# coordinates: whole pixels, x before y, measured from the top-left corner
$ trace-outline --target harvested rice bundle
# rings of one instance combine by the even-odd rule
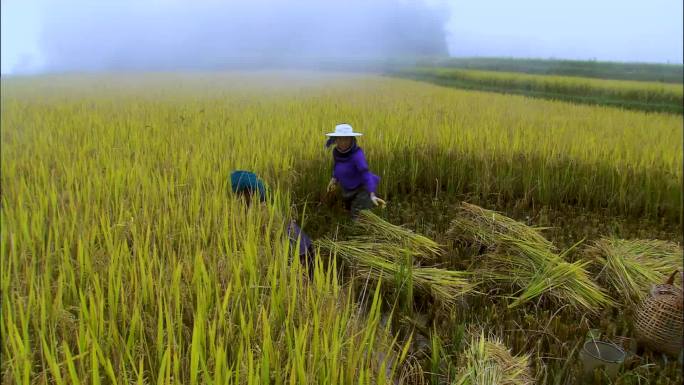
[[[562,261],[547,264],[544,269],[531,278],[527,285],[522,286],[524,290],[508,308],[514,307],[543,295],[550,297],[558,304],[568,303],[576,308],[582,308],[590,311],[612,304],[611,300],[604,294],[599,286],[589,278],[585,268],[589,263],[585,261],[577,261],[573,263]]]
[[[400,226],[392,224],[384,220],[370,211],[366,210],[360,213],[357,224],[372,236],[368,236],[356,237],[359,239],[383,240],[400,244],[409,249],[413,250],[424,259],[432,259],[442,253],[441,246],[431,239]]]
[[[592,311],[613,304],[610,300],[596,283],[591,280],[585,269],[589,262],[579,261],[572,263],[561,260],[540,265],[535,265],[531,260],[510,255],[489,254],[483,257],[486,261],[485,265],[477,270],[477,275],[483,279],[516,290],[512,295],[513,301],[508,305],[510,309],[540,297],[546,297],[558,304],[569,304],[576,308]]]
[[[480,266],[477,270],[482,278],[517,290],[513,295],[515,299],[508,307],[515,307],[542,296],[550,298],[559,304],[567,304],[593,312],[602,306],[611,305],[611,301],[596,283],[592,281],[586,271],[587,262],[580,261],[572,263],[565,261],[565,256],[577,246],[577,244],[562,253],[557,253],[555,246],[541,235],[538,230],[500,214],[464,202],[461,206],[461,216],[452,222],[450,232],[454,238],[485,246],[490,252],[479,259]]]
[[[527,244],[534,244],[541,248],[545,248],[551,250],[555,250],[554,245],[541,235],[540,231],[546,228],[534,228],[512,219],[494,211],[485,209],[476,205],[462,202],[459,208],[459,212],[457,218],[453,220],[448,233],[452,239],[466,242],[492,248],[508,240],[518,240]]]
[[[624,298],[625,303],[632,305],[638,304],[647,295],[651,285],[659,283],[675,270],[682,270],[682,248],[675,243],[658,240],[646,240],[638,239],[630,240],[605,237],[596,241],[587,248],[587,254],[592,262],[592,269],[596,274],[599,281],[617,298]]]
[[[479,335],[472,335],[468,349],[459,357],[463,368],[460,370],[454,383],[456,385],[526,385],[535,384],[529,366],[529,355],[513,356],[503,343],[495,338],[486,339],[482,331]]]
[[[408,260],[408,257],[418,256],[420,254],[415,250],[393,243],[374,242],[368,240],[364,237],[354,237],[350,240],[346,241],[336,241],[335,243],[346,252],[358,255],[373,255],[394,263],[400,263]]]
[[[342,241],[335,241],[328,239],[324,239],[317,242],[321,247],[335,253],[354,265],[358,272],[377,280],[384,280],[393,284],[397,287],[404,285],[406,280],[410,280],[414,286],[424,293],[431,295],[438,301],[447,306],[453,306],[459,297],[472,291],[474,286],[469,280],[470,274],[466,272],[448,270],[430,267],[420,267],[408,266],[402,261],[389,260],[383,257],[391,253],[383,248],[397,248],[393,245],[375,244],[375,248],[365,247],[358,240]]]

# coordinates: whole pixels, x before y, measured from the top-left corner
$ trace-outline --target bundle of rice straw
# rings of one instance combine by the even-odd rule
[[[522,284],[523,290],[509,306],[514,307],[545,294],[558,304],[569,303],[578,308],[593,310],[600,306],[610,304],[609,299],[603,294],[598,286],[591,280],[586,272],[587,261],[577,261],[573,263],[562,261],[555,263],[547,263],[542,271],[535,271],[535,274],[527,277]],[[530,272],[530,268],[522,270],[513,270],[512,273],[522,277]]]
[[[595,241],[592,245],[588,246],[586,252],[592,263],[592,269],[597,275],[599,282],[609,289],[615,299],[624,299],[624,304],[635,305],[645,298],[651,286],[662,282],[675,270],[682,270],[682,248],[675,243],[659,240],[653,240],[637,239],[629,240],[610,237],[605,237]]]
[[[453,306],[461,295],[468,293],[473,289],[474,285],[469,282],[468,278],[470,274],[466,272],[448,270],[431,267],[418,267],[408,264],[406,258],[402,259],[402,255],[415,253],[415,250],[407,249],[396,244],[384,243],[367,244],[364,240],[355,239],[344,241],[334,241],[330,239],[323,239],[317,242],[323,248],[343,258],[355,267],[356,271],[373,279],[386,281],[391,283],[396,287],[401,287],[409,281],[419,290],[434,297],[438,301],[447,306]]]
[[[388,222],[368,210],[363,210],[359,215],[358,221],[355,223],[368,235],[356,237],[357,239],[378,240],[395,243],[401,245],[405,248],[416,252],[414,253],[424,259],[433,259],[442,253],[441,246],[431,239],[400,226],[395,225]]]
[[[452,223],[449,233],[452,239],[483,246],[489,251],[478,260],[481,264],[476,269],[483,279],[517,290],[513,295],[514,299],[509,308],[518,306],[539,297],[547,297],[559,304],[569,304],[576,308],[594,312],[603,306],[611,304],[610,300],[596,283],[591,280],[586,270],[588,262],[580,261],[572,263],[565,261],[564,257],[578,245],[575,245],[561,254],[557,252],[555,246],[541,235],[538,228],[533,228],[500,214],[471,204],[463,203],[458,216]]]
[[[495,338],[486,339],[483,331],[478,335],[472,335],[468,349],[460,356],[461,368],[453,385],[528,385],[535,384],[529,366],[529,355],[513,356],[503,343]]]
[[[549,241],[541,235],[540,231],[547,228],[534,228],[512,219],[494,211],[488,210],[473,204],[462,202],[459,208],[459,216],[456,220],[452,221],[451,227],[448,232],[452,239],[486,247],[491,248],[495,247],[505,240],[520,240],[530,244],[534,244],[544,249],[555,250],[555,246]]]

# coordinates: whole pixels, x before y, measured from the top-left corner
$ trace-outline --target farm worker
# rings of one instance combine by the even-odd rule
[[[252,172],[239,170],[231,173],[231,187],[233,192],[245,198],[248,206],[250,205],[252,196],[254,196],[258,194],[260,202],[265,202],[266,196],[266,189],[264,183],[259,179],[257,175]]]
[[[385,201],[376,196],[376,188],[381,178],[370,172],[362,149],[358,147],[356,137],[363,135],[355,132],[350,124],[337,124],[334,132],[326,134],[327,138],[326,147],[336,144],[333,150],[333,159],[334,163],[332,177],[327,188],[328,193],[334,191],[339,182],[342,189],[341,194],[347,209],[351,211],[352,218],[356,218],[360,211],[375,206],[385,206]]]
[[[247,171],[235,171],[231,173],[231,188],[233,192],[245,198],[248,206],[251,204],[251,198],[258,195],[260,202],[265,202],[266,198],[266,188],[264,183],[255,173]],[[290,244],[291,250],[294,251],[299,241],[299,248],[298,252],[301,264],[310,266],[310,278],[313,274],[313,257],[314,255],[313,244],[309,236],[301,230],[294,220],[290,220],[287,225],[287,233]]]
[[[315,254],[312,241],[306,233],[304,233],[294,220],[290,220],[287,227],[287,233],[291,248],[293,251],[299,241],[299,245],[298,254],[300,259],[300,263],[304,266],[309,266],[309,276],[312,280],[314,271],[314,256]]]

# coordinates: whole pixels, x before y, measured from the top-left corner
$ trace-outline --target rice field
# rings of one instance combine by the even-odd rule
[[[445,67],[419,67],[396,71],[400,75],[468,89],[481,89],[489,91],[521,94],[537,97],[583,103],[615,106],[639,110],[678,113],[684,112],[682,105],[683,99],[683,84],[648,81],[597,79],[571,76],[544,75],[465,69],[457,69]]]
[[[645,102],[656,100],[672,102],[681,102],[683,90],[681,84],[620,80],[594,79],[565,76],[556,76],[525,74],[509,72],[503,72],[438,68],[433,69],[427,68],[422,68],[418,71],[431,71],[440,76],[458,76],[476,81],[483,81],[490,80],[495,85],[503,85],[511,83],[526,85],[530,88],[545,88],[568,94],[584,94],[603,91],[605,93]]]
[[[545,75],[569,76],[591,78],[642,81],[683,84],[684,76],[684,66],[675,64],[639,63],[625,63],[579,60],[545,59],[497,58],[468,57],[462,58],[437,59],[417,61],[416,66],[446,67],[492,71],[512,72]]]
[[[2,79],[2,117],[1,202],[2,384],[228,384],[283,383],[312,384],[472,383],[487,365],[476,357],[505,357],[516,364],[495,374],[519,378],[511,383],[573,383],[579,372],[576,349],[589,328],[600,328],[609,336],[629,334],[631,328],[621,301],[597,300],[591,312],[558,306],[554,293],[510,306],[513,293],[502,293],[482,282],[467,265],[474,260],[446,234],[462,200],[503,211],[579,210],[586,215],[605,211],[619,223],[638,223],[640,235],[664,228],[667,234],[681,234],[682,115],[649,113],[444,88],[412,81],[360,75],[295,72],[171,73],[48,76]],[[389,200],[387,209],[378,213],[388,224],[364,222],[358,230],[324,202],[332,165],[323,134],[344,120],[365,134],[360,141],[372,170],[382,178],[378,195]],[[638,366],[624,370],[617,383],[680,383],[683,375],[678,363],[646,352]],[[254,170],[270,185],[273,194],[267,205],[246,207],[230,193],[229,174],[234,169]],[[312,279],[293,258],[283,225],[288,217],[296,219],[307,232],[328,245],[318,249]],[[556,265],[588,268],[578,275],[602,283],[582,261],[583,245],[565,255],[546,243]],[[620,278],[599,292],[608,296],[626,280]],[[552,218],[563,234],[575,231]],[[412,231],[395,227],[408,222]],[[479,325],[480,335],[467,329]],[[381,246],[369,247],[371,237]]]

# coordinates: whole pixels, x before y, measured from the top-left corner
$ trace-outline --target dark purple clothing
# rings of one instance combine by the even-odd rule
[[[298,225],[294,221],[290,221],[287,228],[288,237],[290,241],[291,247],[295,248],[298,241],[299,241],[299,248],[298,253],[300,257],[308,256],[308,254],[313,254],[313,244],[311,240],[306,233],[304,233]]]
[[[357,148],[347,157],[334,157],[333,177],[338,180],[344,190],[351,191],[363,187],[370,193],[375,193],[378,184],[380,180],[378,176],[370,172],[365,156],[361,148]]]

